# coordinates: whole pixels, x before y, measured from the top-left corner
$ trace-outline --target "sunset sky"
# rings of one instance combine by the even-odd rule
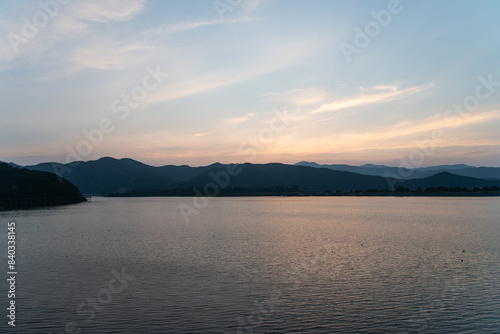
[[[396,1],[194,0],[142,1],[138,0],[92,1],[47,0],[31,1],[0,1],[0,117],[0,159],[24,165],[50,161],[94,160],[104,156],[127,157],[157,166],[171,164],[207,165],[215,162],[292,163],[304,160],[321,163],[384,164],[396,166],[409,161],[416,167],[440,164],[464,163],[477,166],[500,166],[500,1]]]

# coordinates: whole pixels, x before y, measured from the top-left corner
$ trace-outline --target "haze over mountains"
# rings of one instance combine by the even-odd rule
[[[271,190],[275,191],[292,190],[310,192],[368,190],[366,189],[391,190],[396,186],[412,189],[434,187],[464,187],[468,188],[500,186],[500,168],[483,167],[479,168],[465,165],[426,167],[407,172],[404,180],[398,168],[385,166],[367,165],[360,166],[334,165],[323,166],[313,163],[301,162],[294,165],[288,165],[279,163],[226,165],[218,163],[203,167],[177,166],[170,165],[159,167],[150,166],[131,159],[117,159],[106,157],[94,161],[76,162],[68,164],[46,163],[24,167],[29,169],[52,172],[67,179],[78,187],[82,193],[104,195],[113,194],[150,195],[191,195],[193,188],[202,189],[208,184],[216,184],[222,189],[228,189],[234,192],[241,192]],[[393,173],[388,178],[384,176],[386,172]],[[234,173],[228,174],[231,169]]]

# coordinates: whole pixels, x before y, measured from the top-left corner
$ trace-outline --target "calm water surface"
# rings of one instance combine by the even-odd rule
[[[8,328],[4,311],[0,332],[27,333],[368,333],[500,333],[500,198],[418,198],[334,197],[268,198],[215,198],[187,224],[180,213],[179,204],[192,205],[192,198],[140,198],[120,199],[96,198],[90,203],[53,208],[0,213],[1,231],[2,276],[7,276],[6,222],[17,222],[17,316],[15,329]],[[5,310],[8,304],[6,279],[2,279],[0,306]]]

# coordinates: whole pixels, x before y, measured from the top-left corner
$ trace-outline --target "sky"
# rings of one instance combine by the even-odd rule
[[[33,1],[1,0],[0,6],[0,160],[26,165],[52,161],[63,162],[96,160],[101,157],[130,158],[156,166],[184,164],[198,166],[216,163],[254,163],[314,161],[318,163],[359,165],[369,163],[409,167],[464,163],[476,166],[500,166],[500,42],[500,1],[445,1],[225,0],[106,0],[47,0]]]

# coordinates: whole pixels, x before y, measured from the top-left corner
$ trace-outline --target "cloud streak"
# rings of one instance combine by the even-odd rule
[[[260,53],[246,63],[233,64],[215,72],[199,71],[195,73],[184,73],[181,81],[154,92],[146,103],[154,103],[168,101],[222,88],[231,85],[262,76],[279,70],[296,66],[302,62],[307,58],[318,52],[318,46],[306,41],[294,41],[265,47]]]
[[[145,35],[150,34],[156,35],[176,33],[185,32],[193,30],[204,27],[216,25],[227,24],[231,24],[256,21],[262,20],[260,18],[250,17],[245,17],[244,18],[221,20],[210,20],[188,21],[184,21],[153,29],[146,32]]]
[[[32,13],[24,12],[26,8],[20,8],[21,12],[1,22],[1,30],[7,30],[9,35],[16,34],[24,39],[15,52],[10,46],[0,48],[0,60],[11,62],[17,59],[35,61],[41,58],[49,51],[69,40],[76,41],[83,34],[93,33],[91,27],[96,24],[104,24],[116,21],[126,21],[131,19],[144,9],[145,0],[125,0],[121,1],[115,0],[103,1],[89,0],[87,1],[73,1],[66,4],[60,4],[56,7],[51,7],[51,15],[46,14],[42,6],[31,6],[30,11],[47,17],[46,23],[42,26],[37,26],[25,17],[35,17]],[[31,26],[33,31],[27,38],[25,32],[26,19]]]
[[[252,118],[257,114],[254,113],[249,113],[245,115],[240,117],[230,118],[223,121],[223,123],[225,123],[229,125],[237,125],[246,122]]]
[[[435,143],[439,146],[445,147],[450,145],[461,146],[468,146],[473,140],[475,145],[500,145],[500,140],[489,138],[488,139],[466,136],[465,127],[500,120],[500,109],[484,112],[474,112],[459,120],[455,117],[445,117],[442,113],[420,120],[405,121],[390,126],[381,128],[376,131],[366,131],[338,133],[334,135],[318,136],[312,137],[307,140],[295,141],[295,136],[304,137],[302,133],[285,138],[277,144],[278,150],[300,154],[326,154],[330,152],[359,151],[370,149],[395,149],[415,147],[416,142],[430,138],[432,131],[440,130],[444,132],[444,138],[442,143]],[[460,129],[461,136],[450,136]],[[425,136],[417,136],[424,133],[430,134]]]
[[[376,86],[370,89],[371,91],[375,90],[376,91],[380,90],[383,92],[368,94],[363,94],[356,96],[349,97],[344,99],[323,104],[318,108],[310,113],[315,114],[335,111],[372,104],[388,102],[406,97],[426,90],[432,87],[434,84],[428,84],[426,85],[417,86],[401,89],[396,86]]]

